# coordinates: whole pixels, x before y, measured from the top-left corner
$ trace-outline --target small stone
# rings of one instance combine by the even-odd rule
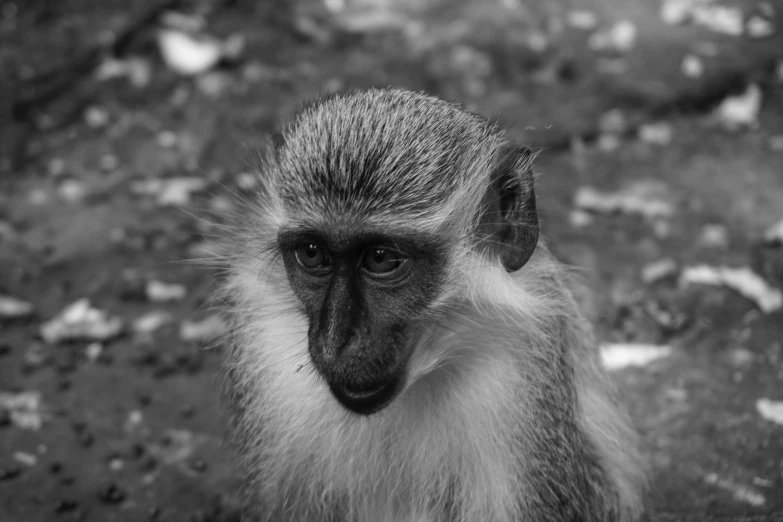
[[[197,460],[193,460],[190,464],[191,469],[198,472],[203,472],[207,469],[207,465],[204,461],[200,459],[195,459]]]
[[[84,116],[86,122],[91,128],[96,129],[104,127],[109,123],[109,113],[105,109],[95,106],[91,106],[86,109]]]
[[[577,228],[584,228],[594,223],[594,219],[592,215],[585,211],[578,209],[574,209],[569,214],[569,221],[572,227]]]
[[[152,280],[147,282],[146,289],[146,295],[148,300],[154,302],[168,302],[181,300],[186,296],[187,290],[185,286],[180,284],[165,283],[161,281]]]
[[[61,200],[73,204],[82,202],[85,198],[87,194],[87,190],[85,186],[80,180],[72,179],[66,179],[61,182],[58,187],[58,194]]]
[[[48,344],[54,344],[65,341],[76,340],[85,340],[105,341],[116,337],[122,333],[123,323],[119,317],[110,317],[106,312],[92,307],[89,299],[80,299],[64,309],[60,315],[41,325],[40,330],[41,335]]]
[[[768,37],[774,34],[775,30],[772,22],[759,16],[753,16],[746,21],[746,29],[748,36],[759,39]]]
[[[109,460],[108,466],[111,471],[116,472],[120,471],[124,469],[125,465],[124,461],[120,458],[113,458]]]
[[[159,329],[166,324],[172,321],[172,316],[168,312],[158,311],[151,311],[140,317],[135,320],[132,325],[133,331],[138,334],[148,335]]]
[[[600,52],[618,52],[622,53],[630,51],[635,44],[637,35],[637,29],[634,23],[629,20],[622,20],[615,23],[612,27],[607,30],[594,33],[588,38],[588,45],[593,51]]]
[[[28,201],[30,205],[35,206],[41,206],[47,204],[49,201],[49,195],[44,190],[40,189],[33,189],[28,195]]]
[[[606,133],[621,134],[627,130],[628,126],[625,115],[621,109],[611,109],[602,115],[599,120],[599,128],[601,131]]]
[[[12,456],[16,461],[29,467],[35,466],[37,463],[37,457],[33,454],[21,451],[17,451],[12,454]]]
[[[714,115],[716,119],[726,130],[735,131],[744,128],[756,128],[758,125],[758,116],[762,103],[762,90],[755,84],[749,84],[745,91],[735,96],[730,96],[724,99],[721,103],[715,110]]]
[[[214,340],[226,334],[228,330],[228,325],[219,315],[213,315],[201,321],[185,321],[181,324],[180,333],[180,338],[184,341],[192,342],[197,341],[205,342]]]
[[[88,360],[93,363],[97,361],[101,355],[103,351],[103,344],[96,342],[89,344],[85,349],[85,355]]]
[[[609,153],[613,152],[619,149],[621,144],[621,140],[619,136],[615,134],[607,133],[602,133],[598,138],[596,145],[601,152]]]
[[[670,258],[665,258],[646,264],[642,269],[641,276],[643,283],[650,285],[670,277],[676,276],[678,270],[678,266],[675,260]]]
[[[99,165],[102,170],[107,172],[115,170],[119,165],[119,160],[116,155],[110,154],[104,154],[99,161]]]
[[[199,36],[172,29],[161,29],[158,34],[158,42],[160,53],[168,67],[179,74],[190,76],[201,74],[213,68],[221,58],[222,53],[221,42],[215,38],[207,36]]]
[[[567,25],[573,28],[587,31],[595,29],[598,25],[598,18],[595,12],[586,10],[571,10],[566,15],[566,21]]]
[[[0,295],[0,319],[17,319],[29,316],[33,313],[33,305],[30,303],[10,296]]]
[[[213,71],[199,76],[196,80],[196,86],[201,93],[211,98],[218,98],[226,93],[235,82],[228,74],[218,71]]]
[[[61,158],[52,158],[48,163],[47,168],[49,176],[54,177],[58,177],[65,173],[66,167],[66,162]]]
[[[688,21],[691,15],[693,0],[664,0],[660,9],[660,16],[664,23],[671,25],[680,25]]]
[[[179,140],[178,136],[175,132],[168,130],[160,132],[157,136],[158,145],[164,148],[172,148],[177,144]]]
[[[225,60],[234,62],[240,59],[246,46],[246,40],[243,34],[235,33],[230,35],[223,41],[221,50],[223,59]]]
[[[685,55],[681,63],[681,69],[684,75],[689,78],[700,78],[704,73],[705,67],[701,58],[693,54]]]
[[[742,36],[744,27],[743,21],[744,17],[742,10],[738,7],[722,5],[710,4],[706,2],[696,5],[692,12],[694,22],[714,32],[731,36]]]
[[[644,124],[639,127],[638,134],[640,140],[646,143],[659,146],[665,146],[671,143],[673,136],[673,131],[671,125],[665,122]]]
[[[724,250],[728,248],[729,244],[729,236],[727,228],[720,224],[707,224],[702,228],[701,233],[698,239],[698,244],[704,247]]]

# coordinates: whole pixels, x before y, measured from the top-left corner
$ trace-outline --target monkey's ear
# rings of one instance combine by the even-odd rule
[[[516,271],[526,264],[535,249],[538,240],[539,230],[531,165],[533,154],[529,148],[509,145],[501,150],[490,177],[490,186],[485,195],[482,215],[479,222],[479,233],[481,240],[500,260],[505,269],[510,272]]]

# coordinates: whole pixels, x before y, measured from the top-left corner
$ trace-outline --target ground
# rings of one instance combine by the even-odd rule
[[[683,266],[749,266],[773,288],[783,285],[783,250],[760,240],[766,229],[783,218],[783,69],[783,6],[775,2],[738,2],[746,16],[758,14],[772,21],[772,36],[727,35],[693,24],[664,24],[656,1],[586,0],[578,5],[596,18],[581,21],[566,0],[406,1],[296,1],[32,0],[0,3],[0,295],[33,304],[32,313],[0,314],[0,521],[224,521],[235,520],[235,471],[226,445],[219,397],[221,344],[210,337],[221,325],[213,322],[207,333],[188,335],[187,324],[214,316],[208,302],[220,274],[188,261],[211,253],[221,219],[235,208],[237,193],[246,194],[256,154],[266,148],[270,134],[306,99],[339,89],[390,85],[421,90],[457,101],[508,126],[512,135],[540,151],[536,169],[543,232],[573,271],[580,301],[604,343],[640,343],[669,347],[668,355],[646,365],[612,372],[644,438],[652,473],[652,520],[783,520],[783,428],[757,404],[783,400],[783,312],[767,311],[726,287],[682,284]],[[203,18],[202,31],[220,39],[241,37],[244,48],[197,75],[183,75],[161,56],[157,29],[177,23],[160,14],[167,10]],[[123,322],[121,330],[101,341],[53,339],[42,326],[81,298]],[[579,208],[575,197],[589,185],[610,193],[629,187],[647,187],[633,208],[607,214]],[[762,101],[759,116],[733,130],[713,112],[723,99],[743,92],[750,83],[759,87]],[[633,22],[636,34],[628,48],[601,50],[592,35],[623,19]],[[150,281],[183,284],[187,295],[164,300],[151,294]],[[670,257],[674,272],[656,283],[643,279],[644,267]],[[194,189],[161,198],[162,183],[186,176]],[[649,201],[660,202],[665,211],[647,219],[636,212]],[[684,75],[681,62],[690,53],[704,73]],[[144,328],[133,321],[150,313],[161,319],[160,329]],[[662,123],[662,140],[649,139],[650,123]],[[115,74],[108,78],[112,63],[135,64]]]

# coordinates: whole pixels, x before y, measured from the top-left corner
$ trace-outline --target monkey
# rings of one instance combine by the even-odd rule
[[[244,200],[221,290],[232,321],[225,363],[231,434],[242,469],[243,520],[250,522],[631,522],[642,517],[647,475],[635,430],[600,362],[595,337],[566,284],[567,269],[551,253],[539,232],[531,148],[514,143],[498,125],[453,103],[422,93],[386,88],[332,94],[302,107],[259,161],[257,189]]]

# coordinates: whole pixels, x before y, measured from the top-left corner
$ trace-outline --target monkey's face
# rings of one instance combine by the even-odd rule
[[[418,374],[408,368],[412,350],[417,349],[431,305],[443,295],[453,295],[462,283],[452,269],[460,263],[460,253],[475,251],[487,263],[513,271],[524,266],[536,245],[538,230],[532,175],[529,170],[531,154],[527,149],[508,146],[506,140],[485,121],[441,100],[402,91],[376,90],[324,99],[302,112],[281,137],[271,157],[264,190],[265,204],[276,243],[270,247],[282,255],[289,284],[309,322],[308,343],[312,363],[344,408],[366,415],[384,409],[404,388],[409,374]]]
[[[431,238],[407,235],[384,235],[367,231],[341,231],[333,228],[328,232],[313,230],[284,230],[279,233],[278,240],[290,284],[309,320],[308,343],[312,363],[327,383],[334,396],[345,408],[360,414],[372,414],[386,407],[404,387],[414,339],[417,333],[417,319],[438,292],[444,269],[443,247]]]

